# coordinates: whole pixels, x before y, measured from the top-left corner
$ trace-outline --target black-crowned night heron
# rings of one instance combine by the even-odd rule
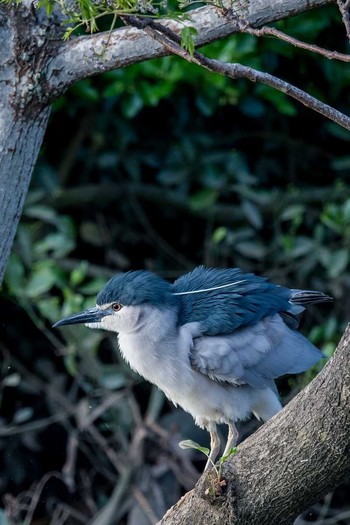
[[[228,424],[228,437],[224,455],[236,444],[238,435],[234,421],[244,420],[252,414],[265,422],[282,408],[274,380],[283,375],[303,372],[321,359],[324,355],[297,331],[298,323],[297,315],[302,312],[306,304],[332,301],[331,297],[317,291],[291,289],[270,283],[267,279],[237,269],[213,269],[200,266],[176,280],[173,284],[148,271],[132,271],[112,277],[98,294],[96,306],[58,321],[54,327],[84,322],[87,327],[108,330],[117,333],[121,354],[134,370],[146,379],[158,386],[175,405],[179,405],[193,416],[197,425],[208,430],[211,438],[211,450],[207,468],[213,463],[221,447],[216,425],[220,423]]]

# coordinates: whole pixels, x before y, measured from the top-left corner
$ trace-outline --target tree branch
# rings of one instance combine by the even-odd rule
[[[256,29],[250,26],[245,20],[240,23],[241,27],[241,31],[258,37],[265,36],[272,36],[279,39],[284,41],[296,47],[318,54],[327,58],[331,60],[334,59],[346,62],[350,62],[350,55],[342,53],[335,51],[331,51],[316,45],[307,43],[293,37],[284,33],[276,28],[272,27],[265,26],[259,29]]]
[[[47,72],[48,90],[56,95],[62,92],[70,85],[79,79],[150,59],[164,56],[169,54],[169,50],[144,32],[132,27],[115,29],[110,36],[108,46],[105,45],[106,33],[100,33],[95,35],[72,38],[66,43],[61,45],[57,53],[50,61]],[[264,24],[292,16],[306,10],[330,4],[333,0],[290,0],[278,3],[272,3],[267,0],[262,0],[251,2],[244,0],[235,0],[234,5],[234,11],[235,17],[230,19],[223,14],[222,10],[212,6],[195,9],[189,13],[190,18],[182,23],[169,20],[165,20],[159,23],[178,35],[185,25],[195,27],[199,33],[196,39],[196,45],[201,46],[235,33],[239,31],[237,19],[242,18],[248,21],[251,26],[258,27]]]
[[[348,325],[335,353],[316,378],[279,413],[241,444],[236,455],[224,464],[223,474],[227,484],[224,490],[219,491],[213,471],[201,477],[194,490],[186,494],[161,520],[161,525],[189,525],[195,523],[229,525],[290,525],[299,514],[339,484],[348,474],[350,467],[350,413],[349,409],[350,395],[350,325]]]
[[[262,72],[247,66],[236,63],[224,63],[214,59],[210,59],[196,51],[192,54],[185,50],[180,44],[179,37],[170,29],[152,21],[146,20],[128,16],[123,18],[136,27],[141,28],[171,52],[183,58],[188,61],[201,66],[209,70],[234,79],[245,78],[253,82],[260,82],[278,90],[297,100],[307,107],[319,113],[350,131],[350,117],[324,103],[297,87],[268,73]]]
[[[350,40],[350,4],[349,0],[337,0],[337,4],[340,11],[345,28],[348,39]]]

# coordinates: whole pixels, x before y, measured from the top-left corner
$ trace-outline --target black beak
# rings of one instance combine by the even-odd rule
[[[104,316],[108,315],[108,311],[99,309],[98,307],[94,307],[83,311],[69,316],[62,319],[54,324],[53,327],[55,327],[72,324],[89,323],[96,323],[101,321]]]

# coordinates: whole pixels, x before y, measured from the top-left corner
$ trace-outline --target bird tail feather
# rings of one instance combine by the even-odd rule
[[[303,305],[311,304],[313,303],[332,302],[333,298],[319,291],[306,290],[302,290],[294,289],[291,296],[289,300],[292,304]]]

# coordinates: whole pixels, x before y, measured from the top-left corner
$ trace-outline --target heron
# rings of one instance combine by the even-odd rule
[[[228,454],[236,444],[239,436],[235,423],[253,416],[265,423],[283,407],[274,381],[282,375],[303,373],[324,357],[323,353],[298,331],[300,315],[308,304],[332,301],[331,297],[320,291],[295,289],[272,283],[268,278],[246,272],[240,268],[215,268],[198,266],[171,283],[149,270],[138,270],[117,274],[109,280],[97,295],[96,306],[66,317],[55,323],[54,327],[82,323],[90,329],[101,329],[116,333],[121,354],[133,370],[163,391],[169,400],[191,414],[198,426],[207,430],[210,435],[210,452],[205,470],[211,469],[222,447],[217,425],[225,423],[228,427],[227,441],[222,455]]]

